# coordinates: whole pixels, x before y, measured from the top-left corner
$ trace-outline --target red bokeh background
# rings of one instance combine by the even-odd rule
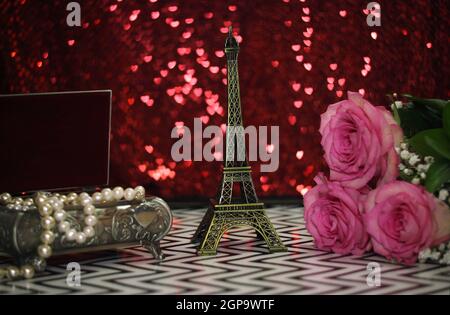
[[[225,57],[222,52],[228,26],[232,24],[241,41],[240,68],[241,93],[245,125],[279,125],[281,135],[279,171],[261,175],[258,168],[254,168],[254,179],[260,196],[299,196],[306,191],[316,173],[325,168],[322,160],[318,128],[321,114],[327,105],[343,99],[347,90],[358,91],[376,105],[387,105],[386,93],[408,92],[419,96],[449,98],[449,1],[443,0],[400,1],[394,0],[380,0],[382,27],[367,26],[365,8],[370,1],[280,0],[224,1],[165,1],[159,0],[125,1],[113,0],[81,1],[82,27],[69,27],[66,23],[66,1],[42,1],[21,0],[0,2],[0,93],[7,93],[102,89],[113,89],[112,184],[146,184],[157,194],[167,198],[195,197],[203,199],[214,196],[220,179],[220,162],[197,162],[173,163],[169,152],[174,141],[170,137],[171,129],[177,124],[192,127],[194,117],[202,117],[206,125],[226,123]]]

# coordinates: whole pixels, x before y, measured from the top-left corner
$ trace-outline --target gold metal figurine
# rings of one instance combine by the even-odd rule
[[[286,251],[287,249],[282,243],[275,229],[266,214],[264,204],[259,201],[255,191],[251,175],[251,169],[246,158],[245,136],[243,127],[239,88],[238,59],[239,46],[232,34],[231,26],[225,44],[225,52],[227,57],[228,89],[228,120],[226,138],[226,157],[224,163],[222,182],[218,196],[218,201],[213,201],[208,209],[192,239],[193,243],[199,243],[198,255],[215,255],[221,238],[226,231],[238,226],[249,226],[255,229],[258,237],[266,242],[270,252]],[[239,183],[241,194],[238,199],[233,198],[233,183]],[[244,158],[236,159],[236,155]]]

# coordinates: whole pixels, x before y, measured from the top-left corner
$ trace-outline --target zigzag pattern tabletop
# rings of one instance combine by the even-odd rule
[[[151,255],[142,248],[136,247],[113,251],[105,251],[68,257],[58,257],[51,260],[46,272],[38,275],[33,280],[6,281],[0,282],[0,294],[187,294],[191,295],[222,294],[265,294],[269,295],[284,294],[450,294],[450,266],[441,266],[430,264],[419,264],[412,267],[408,267],[391,263],[378,256],[370,254],[360,257],[338,255],[321,251],[315,249],[311,237],[305,229],[301,208],[280,206],[268,209],[268,214],[289,251],[282,253],[267,254],[264,242],[255,240],[255,232],[250,229],[239,229],[226,234],[220,245],[217,256],[202,257],[195,254],[195,247],[190,243],[190,239],[203,215],[205,209],[174,210],[174,225],[170,234],[163,240],[162,245],[166,258],[161,264],[156,264]],[[67,274],[66,265],[68,261],[78,262],[81,267],[81,287],[69,287],[66,282]],[[381,268],[381,286],[370,287],[365,280],[368,274],[367,265],[371,262],[378,262]]]

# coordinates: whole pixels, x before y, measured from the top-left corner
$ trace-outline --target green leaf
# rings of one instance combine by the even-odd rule
[[[403,96],[409,100],[414,104],[421,107],[425,107],[423,106],[429,107],[441,113],[446,105],[448,101],[439,99],[426,99],[418,98],[408,94],[403,94]]]
[[[447,136],[450,140],[450,102],[448,102],[444,109],[443,114],[443,126]]]
[[[392,106],[392,108],[394,119],[397,123],[400,127],[401,125],[401,118],[400,118],[397,106],[393,103]]]
[[[433,129],[442,128],[442,118],[440,117],[437,118],[432,116],[427,110],[420,109],[409,107],[404,107],[397,110],[401,124],[400,124],[403,130],[406,137],[410,138],[421,131],[429,129]]]
[[[410,175],[406,175],[403,171],[400,171],[400,179],[404,180],[402,181],[411,182],[413,180],[414,176]]]
[[[433,193],[440,189],[442,185],[450,181],[450,160],[438,160],[433,163],[428,170],[426,179],[425,184],[426,189],[430,192]]]
[[[409,142],[415,151],[421,155],[426,156],[430,155],[438,159],[443,158],[450,160],[450,138],[448,138],[443,128],[438,129],[434,129],[426,130],[422,131],[411,138]]]

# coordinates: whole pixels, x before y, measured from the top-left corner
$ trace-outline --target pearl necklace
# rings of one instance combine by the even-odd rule
[[[84,243],[95,236],[95,227],[98,222],[95,205],[124,199],[128,201],[137,200],[143,200],[145,197],[145,189],[141,186],[124,189],[121,187],[115,187],[114,189],[106,188],[99,192],[94,192],[91,197],[88,193],[70,193],[67,195],[38,192],[34,198],[28,198],[24,199],[19,197],[14,198],[8,193],[4,193],[0,195],[0,204],[5,205],[8,209],[20,211],[27,211],[35,206],[38,210],[41,218],[41,222],[42,232],[40,238],[41,243],[37,249],[37,255],[32,264],[26,265],[19,268],[15,266],[9,266],[5,268],[0,268],[0,279],[6,277],[9,279],[15,279],[21,277],[28,279],[34,278],[35,270],[41,271],[45,269],[46,261],[52,254],[52,250],[51,246],[55,239],[55,233],[52,231],[57,227],[58,232],[62,234],[67,241],[75,242],[80,245]],[[66,205],[78,205],[83,207],[84,219],[84,226],[83,230],[77,231],[67,220],[67,214],[63,207]]]

